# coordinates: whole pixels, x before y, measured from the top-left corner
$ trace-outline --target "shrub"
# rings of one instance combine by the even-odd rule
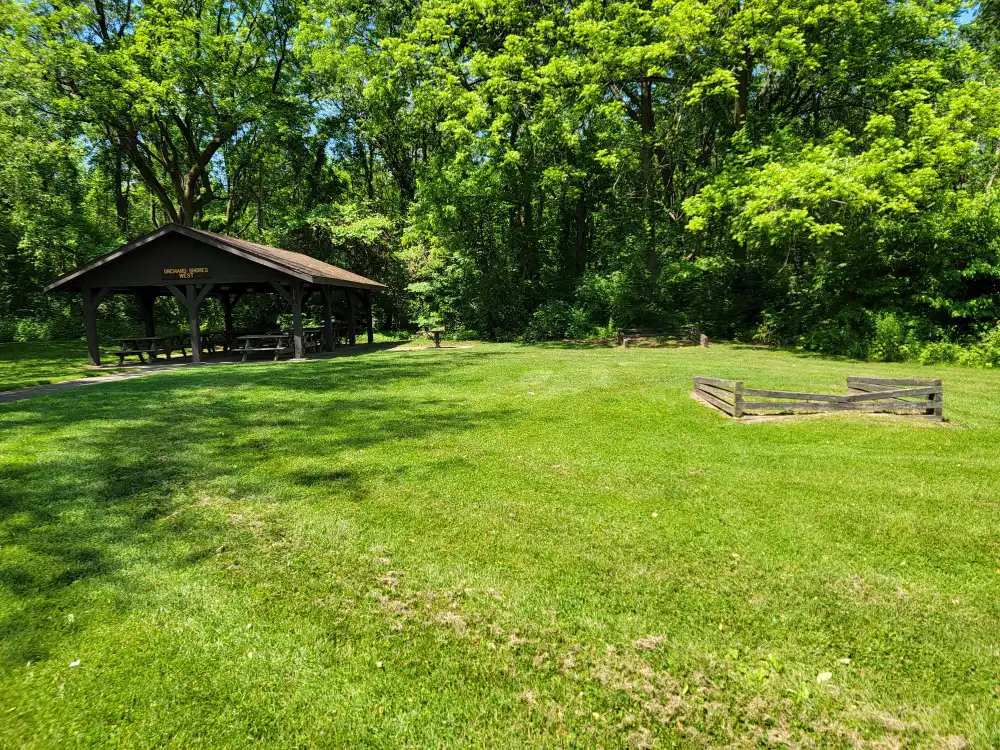
[[[586,338],[593,333],[594,327],[590,322],[586,311],[579,307],[572,306],[565,302],[556,300],[546,303],[537,309],[533,315],[523,337],[525,341],[538,341],[558,339],[567,337],[572,338]]]
[[[1000,324],[983,335],[977,344],[970,350],[966,352],[960,363],[989,368],[1000,367]]]
[[[44,323],[29,318],[25,318],[17,321],[13,339],[17,342],[24,343],[45,340],[49,338],[49,333],[48,326]]]
[[[774,346],[780,346],[784,341],[786,337],[782,334],[782,326],[778,316],[772,312],[768,311],[763,314],[761,324],[751,333],[751,339],[753,343]]]
[[[863,359],[868,356],[870,348],[868,343],[869,337],[869,331],[851,323],[836,319],[823,321],[804,334],[798,337],[797,343],[800,348],[810,351],[849,356],[854,358]]]
[[[889,362],[897,362],[906,360],[906,348],[908,336],[907,326],[899,315],[891,311],[877,314],[874,321],[874,334],[869,349],[869,358],[876,361]]]
[[[62,340],[77,339],[83,336],[83,325],[81,320],[78,320],[68,315],[60,315],[51,319],[48,324],[48,332],[50,337],[55,340]]]
[[[0,318],[0,343],[10,342],[14,340],[17,328],[16,321],[8,318]]]
[[[916,358],[920,363],[925,365],[942,364],[950,364],[958,362],[967,353],[961,346],[955,343],[943,341],[944,342],[933,342],[925,344],[918,352]]]

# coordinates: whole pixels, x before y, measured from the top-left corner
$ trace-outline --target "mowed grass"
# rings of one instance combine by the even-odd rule
[[[57,341],[40,343],[0,343],[0,392],[21,388],[104,374],[105,372],[84,369],[88,364],[86,344],[82,341]]]
[[[125,372],[136,369],[128,365],[140,365],[136,356],[132,355],[125,360],[124,367],[104,370],[89,369],[87,346],[84,340],[74,341],[56,341],[33,343],[0,343],[0,392],[82,378]],[[105,366],[116,365],[117,359],[114,353],[118,348],[113,339],[105,342],[102,348],[102,361]],[[374,339],[378,343],[401,343],[409,337],[403,332],[388,334],[377,332]],[[157,364],[165,364],[163,357],[157,360]],[[363,339],[364,331],[360,331],[359,340]],[[175,362],[180,353],[175,351]]]
[[[656,746],[761,745],[988,747],[1000,745],[1000,372],[842,362],[732,347],[629,350],[554,346],[477,345],[467,350],[367,353],[323,361],[190,369],[0,406],[0,746],[205,747]],[[688,397],[694,374],[741,378],[756,386],[843,392],[847,374],[944,378],[946,424],[855,414],[738,424]]]

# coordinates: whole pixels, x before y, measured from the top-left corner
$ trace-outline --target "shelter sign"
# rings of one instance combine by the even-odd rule
[[[210,275],[208,267],[179,267],[177,268],[163,268],[163,279],[167,280],[174,279],[189,279],[204,278]]]

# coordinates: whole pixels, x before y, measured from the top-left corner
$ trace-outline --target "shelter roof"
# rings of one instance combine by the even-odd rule
[[[83,275],[97,268],[114,262],[123,256],[173,233],[182,235],[307,282],[323,285],[344,286],[376,290],[385,289],[385,285],[307,255],[223,235],[174,224],[168,224],[91,261],[80,266],[46,285],[44,291],[68,291],[74,287],[73,282]]]

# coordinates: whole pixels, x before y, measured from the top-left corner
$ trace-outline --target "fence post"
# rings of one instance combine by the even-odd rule
[[[744,401],[743,396],[743,381],[735,381],[734,386],[734,418],[740,418],[743,413],[743,405]]]

